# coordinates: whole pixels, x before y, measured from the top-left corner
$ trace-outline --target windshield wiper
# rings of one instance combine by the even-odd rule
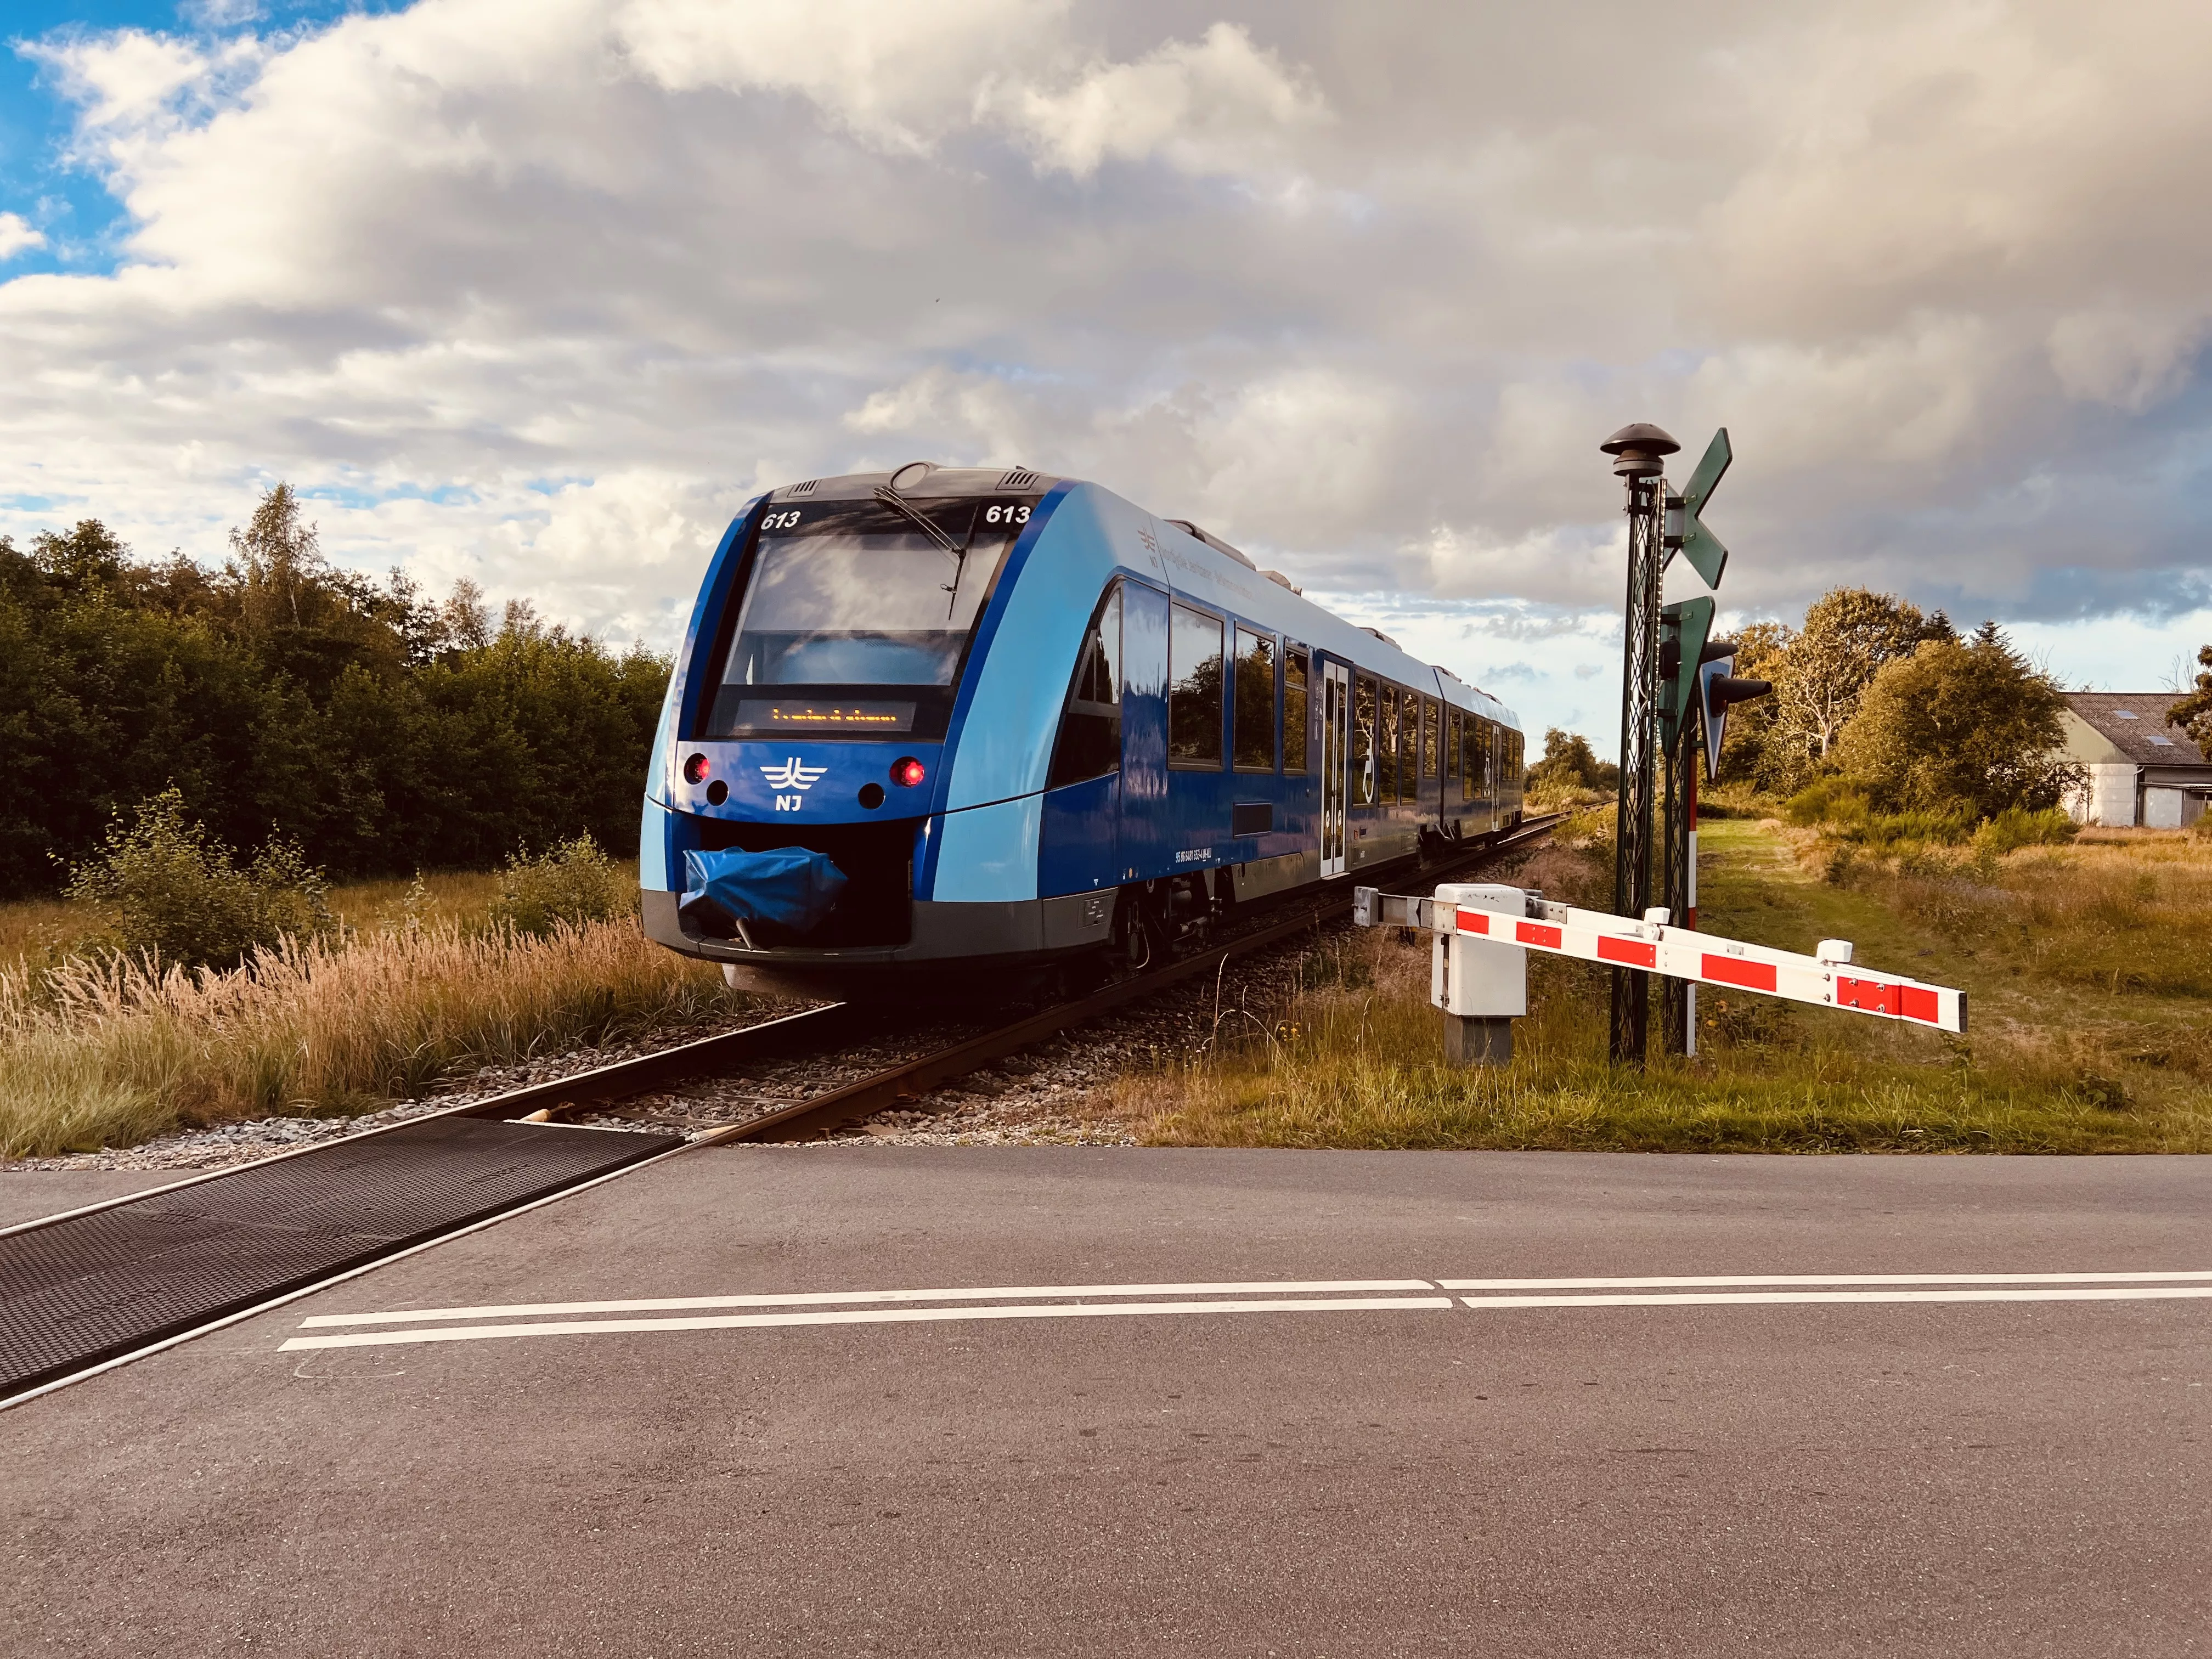
[[[875,498],[900,514],[927,536],[939,548],[954,559],[957,565],[964,564],[965,550],[945,530],[913,504],[887,485],[878,485],[873,491]]]
[[[966,548],[954,540],[945,530],[888,484],[876,486],[873,497],[894,509],[927,536],[943,551],[954,561],[956,569],[953,581],[940,587],[952,597],[948,604],[948,619],[957,607],[958,586],[964,572]]]

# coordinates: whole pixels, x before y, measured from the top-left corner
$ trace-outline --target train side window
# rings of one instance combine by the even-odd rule
[[[1440,704],[1435,699],[1424,697],[1422,701],[1423,732],[1422,737],[1422,775],[1425,780],[1432,781],[1439,777],[1439,762]]]
[[[1372,679],[1362,675],[1357,680],[1351,757],[1354,777],[1354,804],[1364,806],[1373,806],[1378,800],[1376,747],[1378,703],[1376,683]]]
[[[1460,798],[1462,802],[1473,802],[1479,795],[1478,782],[1481,760],[1480,746],[1484,723],[1479,717],[1467,716],[1462,718],[1461,733],[1461,778]]]
[[[1399,692],[1395,687],[1385,685],[1382,690],[1380,708],[1381,723],[1377,737],[1378,799],[1387,804],[1397,799],[1397,782],[1400,711]]]
[[[1398,799],[1402,802],[1411,802],[1417,799],[1419,783],[1420,701],[1416,693],[1407,690],[1401,695],[1400,748],[1398,775]]]
[[[1053,754],[1047,787],[1055,787],[1118,771],[1121,763],[1121,587],[1116,582],[1101,601],[1084,638]]]
[[[1417,695],[1408,690],[1402,696],[1401,738],[1401,762],[1399,773],[1400,800],[1411,803],[1418,799],[1419,757],[1420,700]]]
[[[1443,750],[1444,776],[1447,786],[1462,775],[1462,732],[1464,717],[1457,708],[1448,708],[1444,714]],[[1448,786],[1443,793],[1448,797],[1450,793]]]
[[[1234,765],[1238,771],[1274,772],[1277,751],[1275,640],[1238,626],[1234,631],[1237,657],[1234,711]]]
[[[1224,759],[1224,623],[1220,618],[1176,603],[1172,609],[1170,641],[1169,763],[1174,768],[1218,769]]]
[[[1307,650],[1300,647],[1287,644],[1285,648],[1285,678],[1283,718],[1283,765],[1285,774],[1302,775],[1308,771],[1308,738],[1310,659]]]

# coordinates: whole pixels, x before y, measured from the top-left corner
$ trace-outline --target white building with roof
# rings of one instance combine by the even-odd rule
[[[2067,801],[2068,811],[2079,822],[2111,827],[2180,828],[2196,822],[2212,797],[2212,763],[2182,729],[2169,723],[2166,713],[2179,697],[2172,691],[2137,693],[2078,692],[2067,694],[2062,756],[2084,767],[2087,782]]]

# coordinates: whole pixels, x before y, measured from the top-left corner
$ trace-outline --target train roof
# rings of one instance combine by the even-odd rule
[[[1312,601],[1281,572],[1262,568],[1241,550],[1188,520],[1164,519],[1157,521],[1188,538],[1197,547],[1178,555],[1176,563],[1212,574],[1234,591],[1243,586],[1223,565],[1232,565],[1266,579],[1313,621],[1304,630],[1309,642],[1406,682],[1435,675],[1437,689],[1447,700],[1494,714],[1518,728],[1518,717],[1499,700],[1440,665],[1421,663],[1377,629],[1352,623]],[[894,470],[848,474],[808,480],[772,489],[766,498],[772,502],[869,499],[887,485],[912,496],[939,499],[1012,494],[1041,495],[1064,483],[1115,495],[1103,485],[1024,467],[961,468],[916,461]],[[1384,651],[1330,641],[1329,632],[1370,635]],[[1386,655],[1400,659],[1395,665],[1382,659]]]

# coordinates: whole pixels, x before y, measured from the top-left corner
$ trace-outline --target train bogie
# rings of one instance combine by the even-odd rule
[[[915,467],[777,489],[748,507],[717,548],[677,667],[646,792],[641,865],[647,931],[670,947],[720,962],[746,981],[858,994],[959,989],[980,974],[1014,974],[1114,954],[1138,963],[1206,931],[1226,912],[1499,831],[1519,817],[1520,733],[1510,713],[1483,695],[1333,616],[1195,526],[1158,519],[1097,485],[1008,472]],[[796,909],[783,884],[811,859],[820,878]]]

